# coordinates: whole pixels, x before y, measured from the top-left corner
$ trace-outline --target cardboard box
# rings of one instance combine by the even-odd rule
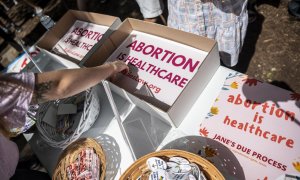
[[[130,64],[130,72],[136,73],[136,77],[143,76],[141,79],[145,77],[145,74],[139,74],[140,71],[146,71],[149,75],[149,61],[152,61],[156,68],[164,69],[164,73],[170,72],[181,77],[187,77],[185,82],[181,84],[181,79],[177,78],[177,83],[165,77],[160,79],[166,80],[159,82],[156,78],[153,83],[159,83],[162,92],[166,89],[162,96],[155,95],[155,90],[146,84],[139,85],[140,81],[127,74],[118,74],[119,79],[110,84],[111,90],[135,105],[149,113],[154,114],[160,119],[164,119],[172,125],[178,127],[194,103],[214,74],[220,64],[219,54],[216,41],[203,37],[177,30],[160,25],[146,22],[129,18],[125,20],[115,32],[109,38],[117,49],[107,60],[112,61],[116,59],[122,60]],[[138,56],[136,48],[141,47],[140,42],[143,42],[145,47],[149,45],[147,50],[140,50]],[[135,63],[125,58],[130,55],[138,59]],[[174,49],[178,52],[169,53],[167,58],[161,58],[166,55],[160,52],[174,51]],[[183,70],[192,72],[188,75],[184,74]],[[185,64],[189,60],[193,66]],[[182,85],[178,90],[174,90],[175,87]],[[143,63],[148,63],[144,68],[142,68]],[[170,65],[177,66],[176,68],[168,67]],[[123,59],[122,52],[126,51]],[[140,56],[141,52],[147,56]],[[139,38],[147,35],[147,38]],[[199,63],[196,63],[195,59],[199,60]],[[153,79],[156,73],[152,73]],[[139,60],[143,61],[136,65]],[[152,51],[151,45],[155,50]],[[173,85],[170,89],[167,87]],[[175,58],[176,57],[181,57],[181,59]],[[159,46],[161,50],[157,50]],[[151,51],[157,54],[150,53]],[[136,42],[136,44],[130,44]]]
[[[115,84],[133,94],[142,98],[147,98],[148,101],[157,102],[157,103],[162,102],[157,106],[172,106],[179,95],[196,73],[201,64],[207,55],[207,52],[178,43],[170,40],[133,30],[130,34],[110,57],[107,61],[114,61],[117,59],[126,62],[130,68],[129,72],[118,75],[118,80]]]
[[[120,18],[96,13],[77,11],[73,10],[69,10],[56,24],[52,29],[45,33],[43,37],[38,41],[37,46],[52,52],[54,47],[60,41],[66,41],[70,44],[70,39],[67,39],[72,36],[73,40],[72,42],[74,46],[80,46],[76,49],[85,49],[87,54],[80,60],[80,58],[75,56],[69,56],[63,53],[59,53],[59,55],[78,64],[88,66],[94,66],[102,64],[106,60],[105,56],[106,57],[110,55],[114,49],[114,47],[111,43],[111,41],[105,41],[110,36],[112,32],[116,30],[121,23]],[[93,24],[100,26],[101,32],[105,32],[100,38],[96,34],[88,36],[88,34],[82,33],[79,35],[79,30],[73,30],[77,25],[80,30],[80,26],[91,26]],[[95,37],[96,36],[98,41],[93,47],[82,46],[85,44],[91,44],[91,37]],[[78,41],[82,40],[81,45],[75,42],[77,38]],[[92,54],[95,54],[95,56],[91,57]],[[75,31],[72,35],[69,34]],[[98,47],[103,46],[102,49]],[[105,31],[105,27],[108,29]],[[84,28],[89,28],[87,27],[81,27]],[[82,37],[81,35],[86,35]]]

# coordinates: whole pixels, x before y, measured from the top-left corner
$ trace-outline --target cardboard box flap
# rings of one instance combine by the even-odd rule
[[[170,118],[168,116],[165,112],[167,111],[162,109],[156,106],[154,106],[136,96],[129,93],[125,90],[110,82],[109,83],[110,89],[121,97],[125,99],[131,103],[139,107],[149,113],[153,116],[158,118],[168,123],[170,123],[169,121],[165,121],[165,120]],[[171,125],[174,126],[174,125],[171,121]]]
[[[197,99],[201,94],[201,93],[209,82],[219,67],[220,65],[220,58],[219,56],[217,44],[215,44],[215,45],[203,62],[200,66],[197,72],[194,76],[188,83],[186,87],[185,87],[180,95],[175,101],[173,105],[169,110],[169,114],[171,119],[173,120],[175,125],[178,126],[185,117],[190,110],[192,106],[196,101]]]
[[[129,23],[130,23],[132,28],[138,31],[139,31],[168,39],[183,44],[199,49],[200,49],[207,52],[211,50],[216,42],[211,39],[182,31],[157,24],[153,25],[153,23],[143,21],[130,18],[128,18]]]
[[[83,21],[88,21],[92,23],[97,24],[108,26],[111,26],[113,21],[114,22],[117,18],[117,17],[101,14],[90,12],[86,12],[73,10],[69,10],[70,14],[74,17],[76,17],[72,19],[82,20]],[[99,21],[100,20],[102,21]]]
[[[115,48],[119,47],[122,43],[129,35],[131,33],[133,29],[130,22],[128,20],[124,20],[126,21],[123,21],[121,25],[119,27],[117,31],[113,32],[111,36],[110,35],[110,39]]]
[[[188,33],[183,31],[171,28],[161,25],[130,18],[127,18],[119,27],[117,31],[116,31],[111,35],[110,39],[115,47],[116,48],[127,38],[130,33],[134,30],[161,37],[192,47],[198,49],[208,52],[210,52],[217,43],[217,42],[211,39],[193,34],[192,33]]]
[[[104,63],[107,58],[111,55],[114,50],[114,46],[109,38],[114,31],[118,28],[121,23],[121,20],[119,19],[115,19],[115,20],[110,26],[110,27],[103,36],[100,41],[96,43],[93,47],[86,55],[81,61],[79,64],[82,65],[89,67],[94,66],[96,66]],[[99,47],[103,46],[103,48],[101,48]]]

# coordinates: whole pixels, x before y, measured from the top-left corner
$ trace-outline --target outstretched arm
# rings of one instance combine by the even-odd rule
[[[69,97],[73,95],[77,94],[97,84],[103,80],[116,73],[120,72],[124,70],[128,70],[128,66],[124,62],[120,61],[116,61],[111,63],[110,63],[99,66],[88,68],[72,69],[68,69],[56,71],[42,73],[36,74],[36,79],[34,93],[32,103],[42,103],[51,100],[59,99]]]

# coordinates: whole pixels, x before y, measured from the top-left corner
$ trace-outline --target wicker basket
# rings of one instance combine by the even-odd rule
[[[74,141],[78,139],[82,133],[89,129],[94,123],[98,117],[100,110],[100,103],[98,95],[95,87],[92,88],[69,98],[54,101],[47,103],[41,104],[38,110],[36,117],[37,121],[36,125],[39,132],[43,140],[45,140],[49,145],[53,147],[64,148]],[[57,106],[61,103],[72,103],[77,98],[84,98],[84,106],[82,114],[79,121],[75,122],[72,126],[73,133],[63,137],[57,132],[57,129],[44,122],[43,119],[47,111],[50,106]]]
[[[70,144],[63,152],[60,156],[58,163],[52,177],[53,180],[67,180],[67,169],[68,165],[69,165],[75,161],[81,151],[86,148],[93,148],[95,152],[98,156],[100,161],[100,173],[99,178],[100,180],[104,180],[105,179],[106,165],[106,161],[104,152],[102,148],[97,142],[97,141],[91,138],[82,138]]]
[[[122,175],[120,179],[123,180],[128,180],[137,179],[141,176],[143,175],[142,179],[148,179],[149,173],[150,170],[148,168],[146,162],[150,157],[158,157],[162,159],[167,160],[172,157],[177,156],[182,157],[186,159],[191,163],[194,163],[198,165],[201,170],[202,171],[203,171],[207,179],[225,180],[223,179],[225,179],[218,169],[208,161],[200,156],[186,151],[179,150],[175,150],[171,149],[173,150],[163,150],[156,152],[151,153],[144,156],[140,158],[125,171]]]

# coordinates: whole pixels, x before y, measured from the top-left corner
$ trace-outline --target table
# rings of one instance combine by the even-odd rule
[[[99,142],[100,142],[105,152],[107,161],[107,166],[106,179],[119,179],[120,175],[134,162],[129,149],[121,133],[116,119],[110,106],[103,87],[102,85],[98,85],[101,105],[100,110],[101,113],[98,119],[93,126],[86,132],[82,134],[82,137],[94,137]],[[166,146],[170,146],[174,140],[187,136],[198,136],[199,134],[197,129],[202,121],[220,92],[226,77],[229,73],[233,73],[234,71],[222,66],[220,66],[209,83],[200,95],[191,110],[178,128],[171,128],[165,138],[160,143],[159,141],[156,150],[161,149]],[[28,134],[24,136],[28,139],[33,150],[50,175],[52,175],[59,156],[62,151],[62,149],[50,147],[42,141],[37,132],[34,134]],[[115,99],[120,107],[129,102],[127,102],[120,98],[116,97]],[[136,134],[140,132],[132,132]],[[222,170],[218,169],[223,173]]]

